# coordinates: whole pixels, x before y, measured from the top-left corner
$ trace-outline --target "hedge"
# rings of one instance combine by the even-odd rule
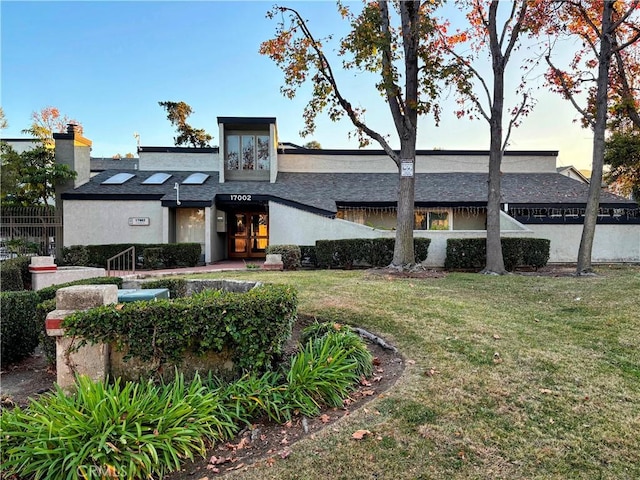
[[[318,268],[352,268],[356,265],[365,265],[373,267],[385,267],[392,263],[395,244],[395,238],[376,238],[374,239],[353,239],[331,240],[320,240],[316,242],[315,254]],[[414,238],[414,252],[418,263],[424,261],[427,257],[430,242],[430,238]]]
[[[201,247],[199,243],[150,244],[130,244],[89,245],[85,246],[77,245],[63,248],[62,265],[75,265],[99,267],[106,268],[108,259],[133,246],[135,247],[136,256],[142,256],[144,268],[157,268],[190,267],[198,265],[201,259]],[[150,260],[144,257],[149,254]]]
[[[550,240],[537,238],[501,238],[503,257],[506,271],[511,271],[519,267],[539,268],[544,266],[548,263],[550,248]],[[486,264],[486,238],[467,238],[465,239],[448,239],[447,243],[445,263],[445,270],[482,270]]]
[[[39,336],[42,325],[38,325],[37,307],[39,302],[39,298],[36,292],[28,291],[21,291],[17,292],[0,292],[0,309],[2,313],[2,319],[0,323],[1,341],[1,350],[0,361],[4,365],[16,362],[32,354],[38,345],[40,340]]]
[[[0,262],[0,283],[2,287],[2,291],[16,291],[27,290],[31,288],[31,273],[29,269],[31,257],[27,256],[21,256],[9,259]]]
[[[160,279],[142,283],[141,288],[144,289],[150,289],[167,288],[169,291],[169,295],[171,299],[186,297],[187,295],[187,280],[180,278],[175,279]]]
[[[269,245],[266,249],[266,254],[281,254],[283,265],[284,270],[295,270],[301,267],[301,248],[296,245]]]
[[[269,369],[280,354],[291,333],[291,328],[296,317],[297,293],[292,287],[284,285],[263,285],[244,293],[236,293],[208,290],[190,297],[150,302],[131,302],[118,307],[111,305],[75,313],[65,319],[63,324],[67,335],[81,337],[80,346],[86,343],[105,343],[114,345],[118,350],[129,352],[125,358],[136,357],[143,361],[153,361],[157,366],[169,363],[179,366],[188,350],[198,354],[209,352],[222,352],[225,348],[232,352],[232,357],[237,373],[246,370],[262,371]]]

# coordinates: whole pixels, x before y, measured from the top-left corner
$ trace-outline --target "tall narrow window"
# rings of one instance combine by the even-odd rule
[[[243,163],[242,168],[245,170],[255,170],[255,159],[256,155],[255,148],[255,137],[252,135],[242,135],[242,153]]]
[[[269,136],[257,136],[257,168],[260,170],[269,170],[270,166],[269,143]]]
[[[228,170],[238,170],[240,163],[240,136],[236,135],[228,135],[227,138],[226,161],[226,165]]]

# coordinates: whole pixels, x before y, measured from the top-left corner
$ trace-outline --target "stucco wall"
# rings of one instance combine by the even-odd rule
[[[163,222],[162,207],[159,201],[86,201],[64,200],[64,223],[65,227],[64,240],[64,246],[127,243],[131,242],[140,243],[161,243],[163,239]],[[130,226],[128,221],[130,217],[146,217],[150,219],[150,226]]]
[[[218,171],[219,162],[217,153],[203,153],[157,152],[147,152],[141,151],[139,154],[139,170],[144,171],[184,171],[203,172]]]
[[[310,153],[303,154],[281,154],[278,158],[278,167],[281,172],[308,172],[331,173],[339,172],[352,173],[372,172],[385,173],[397,173],[397,168],[394,162],[386,155],[325,155]],[[437,155],[417,156],[416,161],[416,173],[478,172],[483,173],[488,172],[488,155]],[[504,173],[556,173],[556,156],[543,156],[523,155],[521,156],[504,156],[500,170]]]
[[[271,201],[269,207],[270,237],[270,244],[283,244],[314,245],[316,240],[328,240],[350,238],[366,238],[395,237],[395,231],[377,229],[339,219],[331,219],[279,204]],[[450,231],[425,231],[415,230],[414,237],[431,238],[428,257],[425,265],[432,267],[444,267],[446,252],[446,239],[451,238],[484,238],[486,235],[485,231],[462,231],[458,230]],[[514,221],[513,227],[516,228],[520,225],[521,230],[503,230],[502,235],[512,237],[531,237],[534,233]]]
[[[597,225],[595,234],[592,255],[593,263],[640,262],[640,225]],[[549,263],[576,263],[583,225],[528,225],[536,238],[546,238],[551,240]]]

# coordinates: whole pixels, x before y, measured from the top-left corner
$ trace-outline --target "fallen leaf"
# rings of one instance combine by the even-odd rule
[[[376,392],[373,390],[365,390],[361,392],[363,396],[371,396],[375,395]]]
[[[319,417],[319,418],[321,422],[325,424],[329,422],[330,422],[330,417],[328,415],[324,414]]]
[[[371,382],[367,381],[363,376],[360,380],[360,384],[364,386],[371,386]]]
[[[287,449],[284,450],[280,452],[280,456],[282,459],[286,459],[291,453],[291,451]]]
[[[373,434],[370,431],[366,430],[357,430],[352,434],[352,438],[358,440],[362,440],[365,436]]]
[[[374,366],[379,366],[381,363],[380,359],[378,357],[374,357],[372,362]]]
[[[216,465],[218,465],[226,463],[231,461],[230,457],[220,457],[212,456],[209,460],[209,464]]]
[[[272,457],[270,457],[266,459],[266,462],[267,466],[272,467],[275,463],[276,460]]]
[[[407,364],[412,365],[414,365],[416,363],[415,360],[407,360]]]
[[[220,469],[214,466],[214,465],[209,464],[206,468],[214,473],[220,473]]]
[[[496,340],[500,340],[501,338],[501,336],[497,334],[493,334],[493,338]]]

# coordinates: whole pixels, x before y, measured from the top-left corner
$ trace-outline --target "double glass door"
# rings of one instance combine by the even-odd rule
[[[251,212],[242,212],[231,215],[229,227],[229,257],[234,258],[246,258],[265,257],[265,251],[268,244],[268,217],[267,213]]]

